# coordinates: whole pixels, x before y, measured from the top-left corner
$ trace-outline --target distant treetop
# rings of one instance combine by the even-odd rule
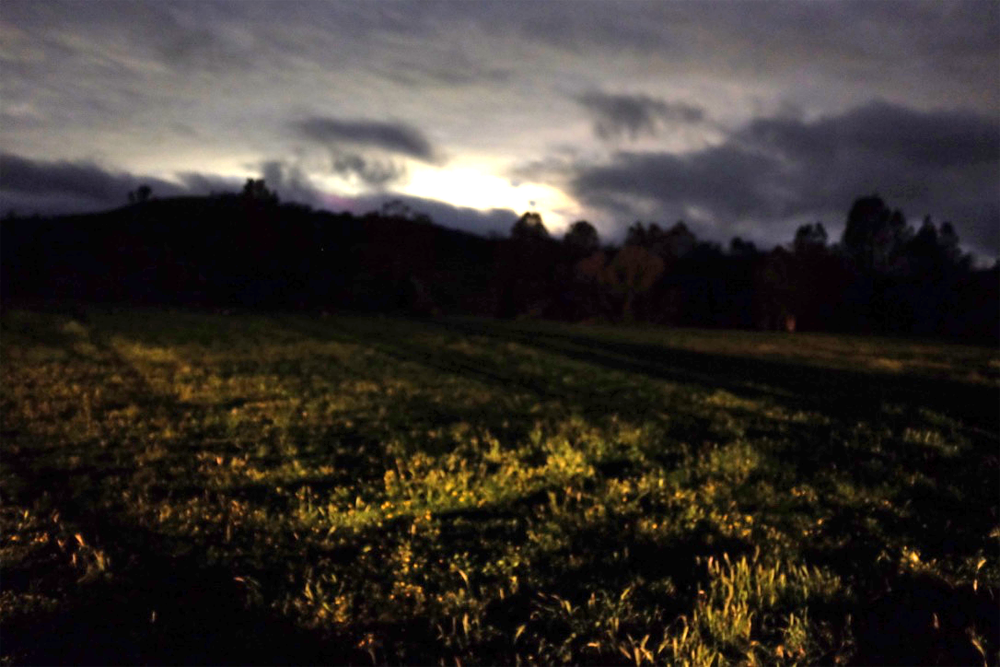
[[[511,238],[514,240],[538,240],[549,239],[550,235],[543,222],[541,215],[536,212],[525,212],[517,221],[513,226],[511,230]]]
[[[265,203],[269,203],[278,204],[278,198],[277,193],[270,191],[266,186],[264,179],[256,179],[248,178],[244,186],[241,194],[245,199]]]
[[[152,188],[146,184],[142,184],[135,190],[128,193],[129,204],[143,203],[149,200],[152,195]]]
[[[597,231],[592,224],[584,220],[580,220],[572,224],[564,236],[563,240],[564,244],[574,252],[580,255],[588,255],[599,249],[599,236]]]

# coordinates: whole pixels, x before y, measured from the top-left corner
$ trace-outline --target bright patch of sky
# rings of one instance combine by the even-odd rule
[[[917,222],[926,214],[954,221],[968,249],[994,257],[1000,248],[1000,204],[995,190],[1000,164],[1000,3],[975,1],[785,2],[456,2],[74,2],[6,0],[0,4],[0,151],[43,173],[65,162],[96,167],[113,174],[184,181],[179,175],[201,174],[200,184],[280,174],[284,192],[317,205],[401,196],[492,213],[491,230],[502,210],[539,210],[552,232],[584,217],[613,238],[637,219],[666,223],[689,215],[699,234],[725,244],[734,230],[764,245],[788,242],[801,220],[819,219],[836,229],[855,197],[878,191]],[[0,205],[13,206],[41,201],[5,184],[0,168]],[[52,208],[81,200],[49,195]],[[947,145],[980,146],[956,157]],[[881,139],[865,131],[866,124],[886,128]],[[902,149],[906,142],[932,147],[921,152]]]

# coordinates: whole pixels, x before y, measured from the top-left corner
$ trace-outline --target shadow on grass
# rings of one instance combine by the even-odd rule
[[[3,624],[4,653],[19,664],[305,664],[341,662],[352,657],[349,651],[340,654],[337,647],[293,625],[290,621],[248,603],[246,586],[237,581],[227,569],[203,567],[190,558],[160,558],[132,553],[135,562],[107,581],[75,586],[73,595],[56,610]]]
[[[855,610],[852,627],[857,650],[851,661],[858,665],[883,665],[952,664],[956,665],[995,664],[997,640],[1000,635],[1000,617],[996,593],[983,588],[975,592],[971,586],[953,587],[934,577],[908,574],[892,578],[888,591]],[[972,642],[975,637],[985,653],[980,652]]]
[[[440,323],[429,321],[388,320],[379,327],[372,326],[370,321],[347,318],[332,322],[310,322],[301,318],[280,319],[281,326],[309,338],[357,344],[361,341],[368,347],[401,364],[409,364],[428,370],[435,376],[459,378],[486,386],[504,400],[483,405],[431,404],[418,397],[400,406],[399,416],[408,420],[442,426],[461,421],[484,425],[503,440],[514,442],[523,439],[539,419],[560,419],[575,413],[586,415],[588,419],[600,420],[616,417],[644,417],[650,407],[635,385],[606,374],[572,383],[562,382],[560,372],[545,365],[562,355],[541,359],[535,369],[520,367],[501,354],[478,355],[442,345],[467,338],[462,331],[440,328]],[[506,342],[519,342],[490,329],[486,329],[498,346]],[[544,401],[546,409],[543,414],[528,414],[531,406]],[[429,334],[436,337],[422,342],[415,334]],[[450,334],[451,340],[441,341],[440,333]],[[608,370],[623,370],[610,365]]]
[[[839,415],[876,415],[884,402],[924,406],[985,430],[996,440],[996,432],[1000,425],[1000,388],[969,384],[951,380],[823,368],[783,361],[712,354],[651,345],[599,339],[591,335],[520,330],[467,321],[431,320],[427,323],[452,332],[514,342],[555,354],[616,370],[637,373],[658,379],[716,387],[750,396],[765,395],[786,403]]]
[[[20,506],[46,507],[46,512],[57,512],[66,526],[85,534],[88,545],[100,546],[111,566],[105,573],[90,572],[80,579],[80,568],[68,566],[68,557],[49,540],[46,555],[36,556],[24,563],[4,565],[4,592],[31,598],[37,586],[47,595],[58,594],[57,604],[26,614],[5,614],[0,623],[4,659],[16,664],[305,664],[356,661],[360,658],[336,643],[294,625],[291,621],[259,604],[258,583],[251,577],[239,577],[228,567],[208,565],[201,554],[184,554],[185,549],[136,525],[119,523],[120,512],[98,511],[85,505],[89,489],[79,489],[80,477],[69,471],[34,467],[28,462],[6,460],[6,479],[18,479],[20,489],[5,486],[4,501]]]

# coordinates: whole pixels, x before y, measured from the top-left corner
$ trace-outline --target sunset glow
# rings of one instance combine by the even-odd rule
[[[113,208],[142,180],[162,196],[225,189],[246,178],[263,177],[285,199],[321,207],[343,200],[362,210],[394,198],[433,212],[439,224],[480,232],[505,233],[522,212],[536,209],[556,234],[574,219],[589,219],[608,239],[619,239],[636,219],[667,224],[684,218],[699,236],[725,245],[736,232],[766,247],[785,242],[802,221],[822,221],[836,239],[853,198],[875,192],[919,222],[926,214],[959,225],[964,247],[986,262],[1000,250],[1000,81],[1000,4],[985,2],[673,3],[229,2],[70,3],[6,0],[0,8],[0,60],[4,67],[0,143],[7,164],[0,179],[0,207],[40,213]],[[20,165],[47,176],[44,194],[14,168]]]

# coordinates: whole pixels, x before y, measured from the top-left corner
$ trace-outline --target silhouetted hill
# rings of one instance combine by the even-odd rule
[[[601,246],[594,227],[581,220],[563,240],[552,239],[536,212],[512,222],[510,238],[487,238],[437,225],[426,216],[392,205],[362,216],[313,210],[299,204],[281,204],[262,182],[250,180],[242,194],[150,199],[104,213],[43,218],[6,219],[0,225],[0,295],[2,303],[75,301],[220,307],[391,312],[425,315],[452,313],[492,316],[640,322],[703,327],[865,332],[944,337],[997,344],[1000,333],[1000,269],[976,270],[958,248],[958,236],[950,222],[935,226],[928,218],[918,232],[876,196],[859,198],[851,209],[842,241],[829,246],[822,224],[801,226],[792,244],[765,252],[735,238],[729,250],[697,239],[682,222],[664,230],[655,224],[633,224],[622,247]]]
[[[92,301],[266,307],[349,308],[363,310],[412,310],[429,312],[442,306],[476,310],[490,279],[494,242],[465,232],[443,228],[428,221],[375,215],[360,216],[314,211],[301,205],[262,201],[235,195],[151,200],[99,214],[6,220],[1,223],[3,299],[80,299]]]

